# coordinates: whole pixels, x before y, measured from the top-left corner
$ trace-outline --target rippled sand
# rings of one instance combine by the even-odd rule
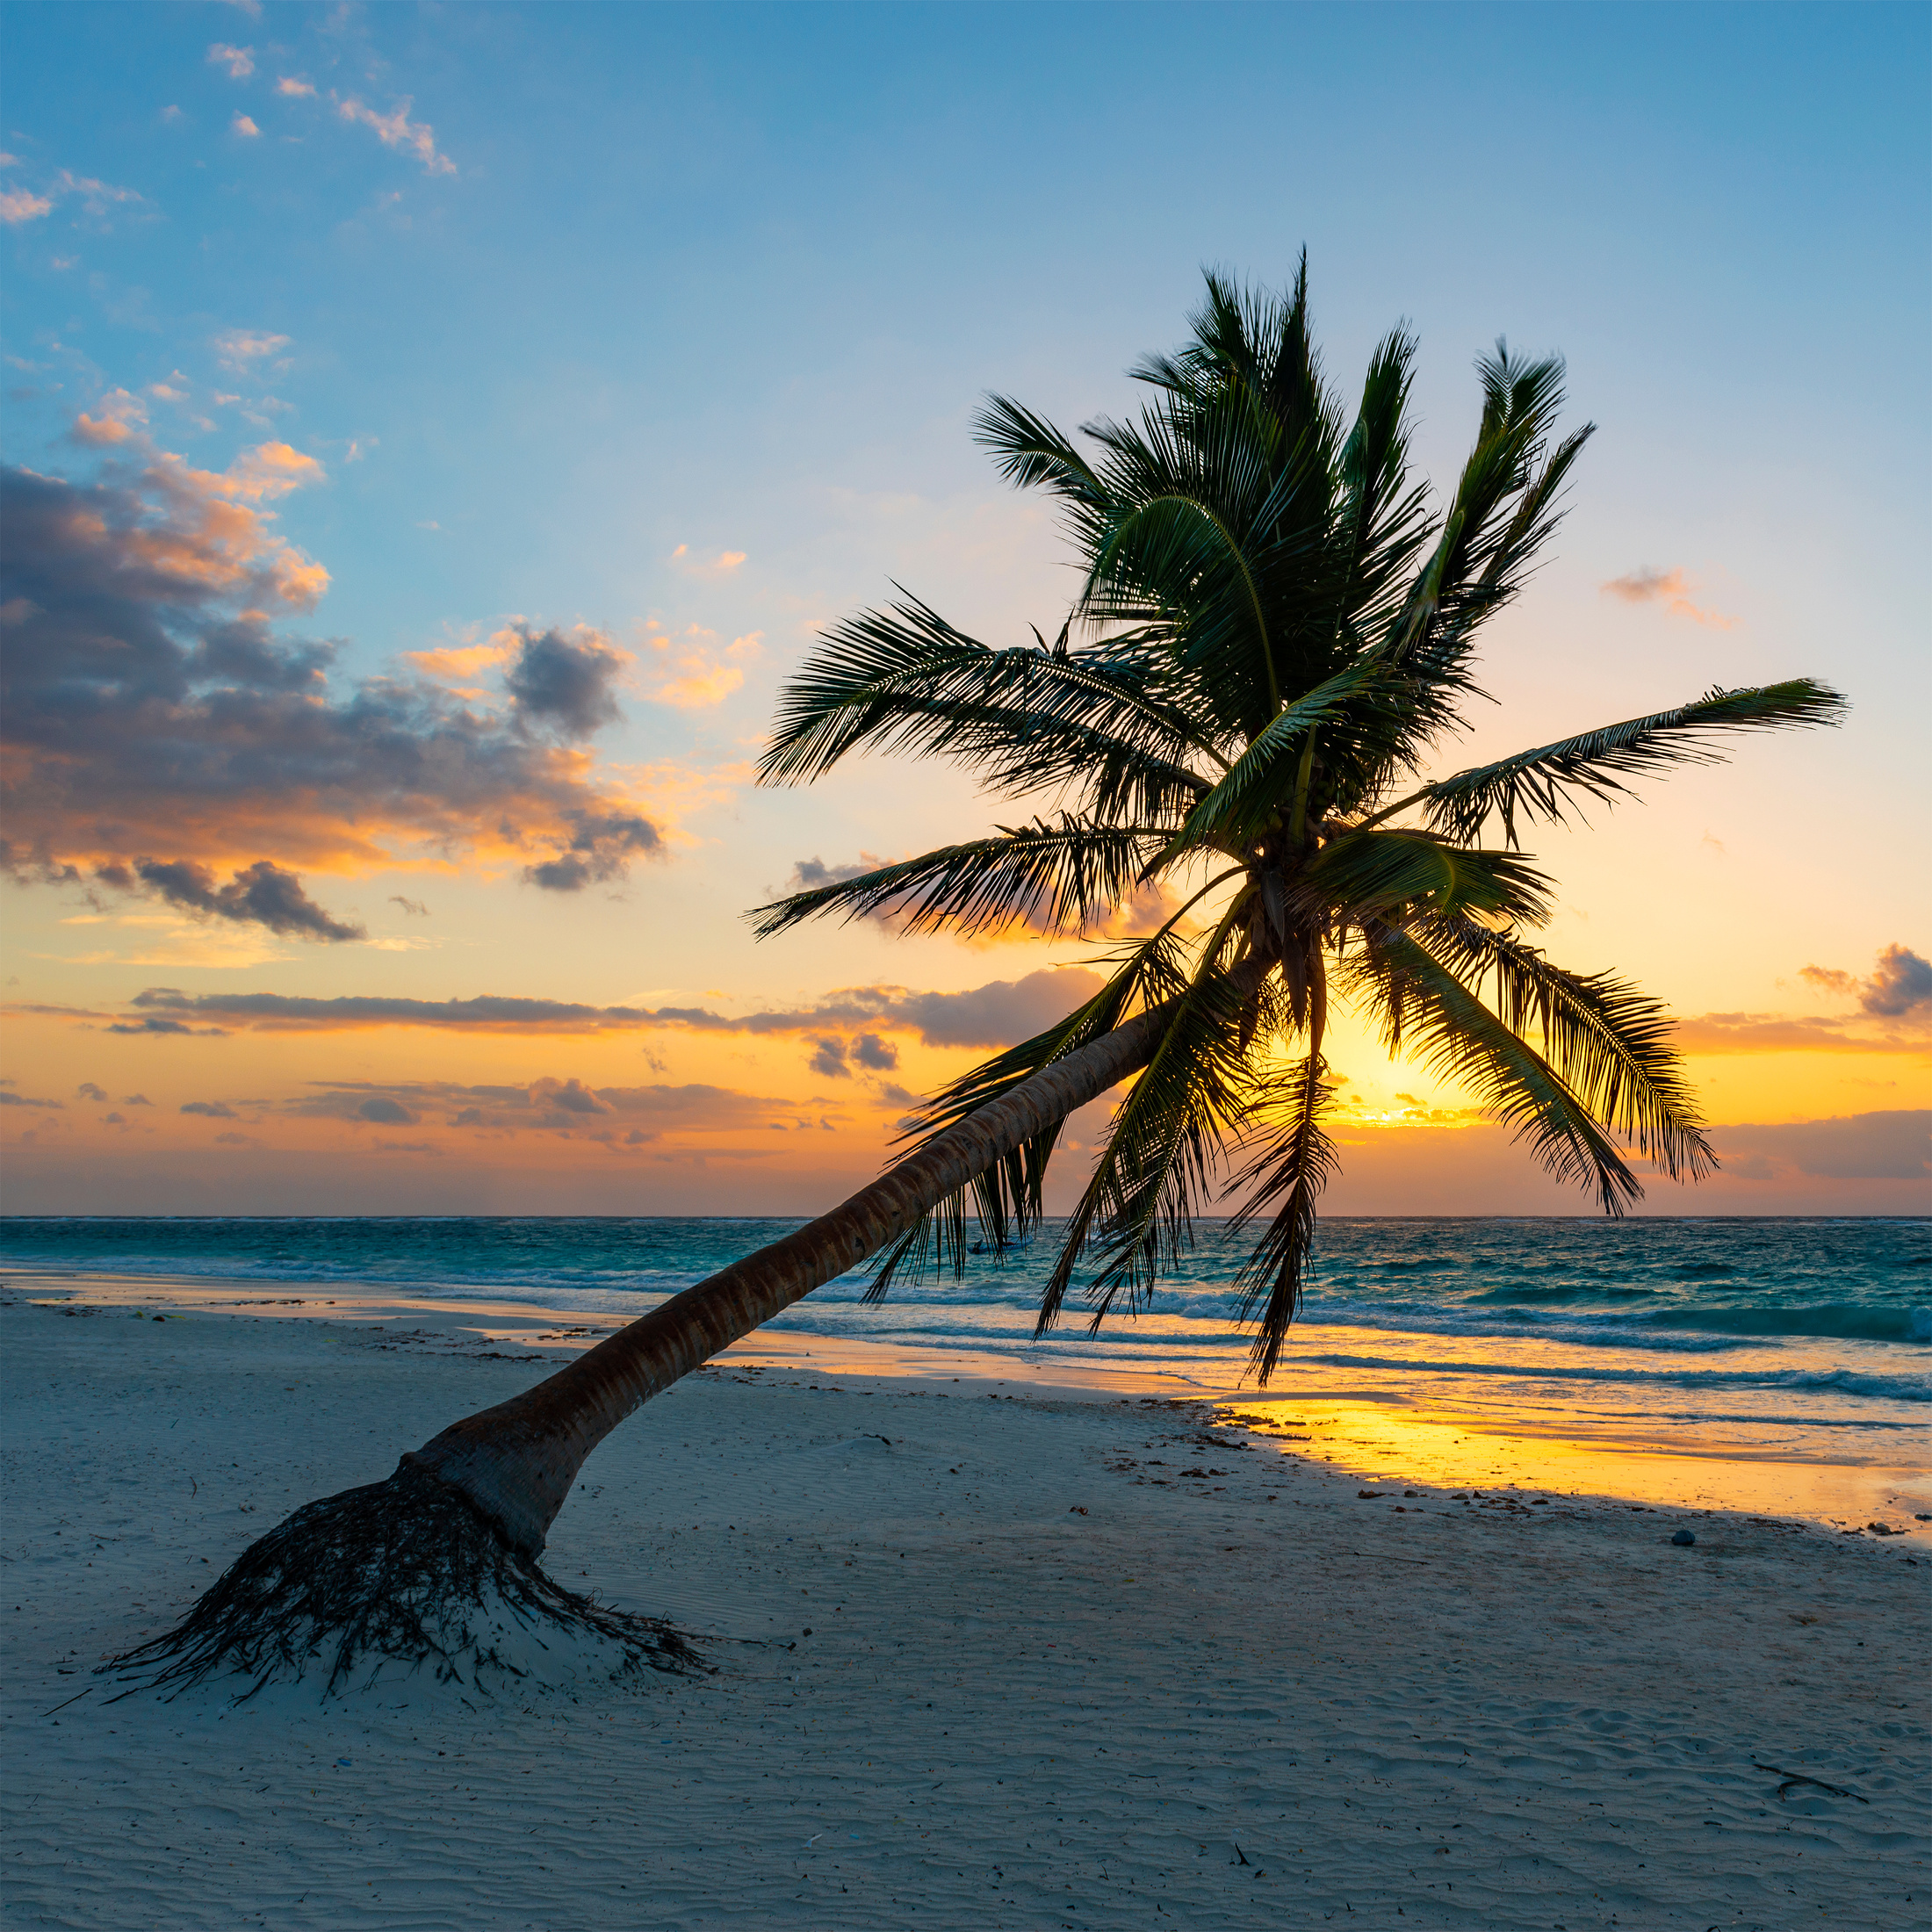
[[[606,1444],[557,1525],[549,1560],[565,1580],[703,1632],[716,1674],[477,1704],[415,1686],[319,1706],[299,1691],[236,1711],[213,1695],[114,1702],[89,1666],[164,1624],[260,1530],[308,1497],[386,1473],[399,1450],[544,1372],[534,1350],[449,1328],[405,1344],[393,1324],[69,1312],[18,1301],[0,1308],[6,1376],[7,1923],[96,1928],[1161,1926],[1921,1927],[1932,1918],[1932,1761],[1921,1666],[1932,1646],[1932,1542],[1923,1527],[1885,1542],[1727,1515],[1513,1497],[1484,1506],[1414,1484],[1370,1485],[1164,1400],[1012,1395],[974,1380],[840,1383],[825,1371],[733,1366],[689,1379]]]

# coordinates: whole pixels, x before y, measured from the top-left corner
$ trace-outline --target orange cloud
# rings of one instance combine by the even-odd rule
[[[89,447],[107,447],[125,443],[138,435],[148,421],[145,404],[124,388],[113,389],[97,404],[97,416],[83,412],[77,415],[70,431],[75,440]]]
[[[1813,1052],[1889,1055],[1932,1053],[1932,1042],[1892,1034],[1877,1035],[1850,1031],[1847,1020],[1825,1017],[1791,1017],[1770,1013],[1713,1013],[1678,1021],[1676,1036],[1678,1050],[1690,1056],[1767,1053]]]
[[[717,578],[730,574],[746,560],[746,552],[725,550],[709,559],[701,559],[692,555],[688,544],[680,543],[671,554],[669,560],[688,575],[703,578]]]
[[[717,704],[744,684],[744,673],[739,662],[724,661],[729,659],[742,660],[757,655],[762,640],[756,631],[737,639],[721,653],[717,652],[717,634],[694,623],[675,638],[661,631],[653,620],[645,626],[644,643],[657,656],[646,674],[643,694],[651,701],[679,709],[700,709]]]
[[[23,188],[0,191],[0,224],[19,225],[50,214],[54,203],[50,198]]]
[[[1682,616],[1705,626],[1721,630],[1734,629],[1738,620],[1698,605],[1691,600],[1690,582],[1681,567],[1661,571],[1646,566],[1599,586],[1603,593],[1629,602],[1662,602],[1668,615]]]
[[[270,993],[191,993],[169,987],[149,987],[119,1011],[38,1005],[8,1009],[86,1024],[124,1034],[217,1035],[234,1029],[280,1033],[327,1033],[407,1028],[472,1034],[599,1034],[671,1027],[699,1033],[768,1036],[790,1034],[876,1036],[886,1032],[915,1033],[930,1047],[1001,1047],[1044,1030],[1096,993],[1103,982],[1084,968],[1044,970],[959,991],[918,991],[890,985],[839,989],[811,1006],[726,1015],[703,1008],[609,1006],[521,996],[481,995],[441,1000],[386,995],[323,997]],[[891,1064],[883,1054],[860,1052],[861,1065]]]
[[[273,357],[289,343],[290,338],[285,335],[232,328],[214,337],[213,345],[222,364],[239,375],[252,373],[256,364]],[[240,400],[217,396],[217,401]]]
[[[455,176],[455,164],[436,148],[432,128],[427,124],[410,120],[411,97],[404,97],[386,116],[371,108],[356,97],[335,97],[337,112],[343,120],[369,126],[385,147],[413,153],[429,174]]]

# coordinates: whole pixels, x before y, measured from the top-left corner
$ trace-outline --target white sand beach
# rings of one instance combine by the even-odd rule
[[[1164,1398],[730,1364],[690,1378],[603,1445],[555,1528],[547,1561],[559,1579],[699,1633],[711,1673],[475,1700],[422,1683],[322,1703],[296,1690],[234,1708],[232,1685],[119,1700],[93,1665],[163,1627],[263,1529],[310,1497],[386,1474],[400,1450],[546,1372],[543,1351],[436,1330],[413,1345],[369,1320],[37,1304],[16,1289],[5,1300],[6,1921],[22,1928],[1109,1927],[1919,1928],[1932,1921],[1931,1525],[1881,1540],[1774,1517],[1402,1485],[1364,1497],[1359,1479]]]

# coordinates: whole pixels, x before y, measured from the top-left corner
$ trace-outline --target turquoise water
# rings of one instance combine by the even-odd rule
[[[1368,1386],[1400,1377],[1407,1392],[1492,1406],[1569,1405],[1593,1415],[1838,1431],[1924,1429],[1932,1401],[1932,1222],[1917,1219],[1335,1219],[1324,1222],[1314,1282],[1287,1355],[1291,1370]],[[292,1281],[378,1284],[394,1290],[627,1317],[800,1223],[792,1220],[561,1218],[20,1218],[0,1219],[0,1266],[205,1277],[230,1283]],[[1054,1229],[1020,1256],[970,1260],[964,1280],[901,1282],[882,1304],[864,1304],[862,1273],[827,1285],[770,1326],[775,1332],[853,1337],[1046,1361],[1168,1370],[1223,1387],[1241,1377],[1248,1347],[1231,1285],[1239,1255],[1210,1223],[1197,1250],[1139,1317],[1113,1316],[1096,1337],[1076,1310],[1051,1337],[1035,1342],[1031,1324]]]

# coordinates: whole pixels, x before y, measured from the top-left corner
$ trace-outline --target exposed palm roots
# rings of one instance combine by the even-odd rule
[[[674,1671],[704,1668],[689,1642],[666,1621],[615,1611],[564,1589],[508,1541],[459,1490],[406,1461],[388,1480],[306,1504],[256,1541],[205,1592],[179,1626],[102,1667],[141,1688],[176,1693],[217,1674],[250,1679],[235,1701],[244,1701],[272,1682],[321,1676],[323,1697],[422,1672],[435,1682],[487,1693],[528,1680],[583,1683],[647,1669]]]

